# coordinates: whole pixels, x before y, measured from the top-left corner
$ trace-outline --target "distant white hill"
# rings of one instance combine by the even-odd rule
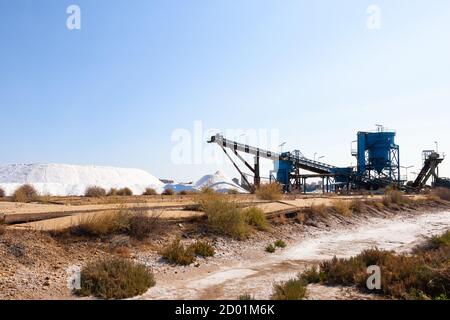
[[[222,172],[218,171],[214,174],[206,175],[199,180],[195,183],[195,187],[199,190],[207,187],[212,189],[216,191],[216,192],[220,192],[224,193],[230,190],[235,190],[240,193],[248,193],[248,191],[238,185]]]
[[[6,195],[10,195],[20,186],[24,184],[32,184],[41,195],[48,195],[61,196],[76,195],[74,196],[84,195],[86,188],[90,186],[98,186],[103,188],[107,191],[112,188],[122,188],[127,187],[131,189],[133,193],[139,195],[143,193],[146,188],[153,188],[158,192],[162,192],[165,184],[145,170],[95,166],[83,166],[60,164],[16,164],[14,165],[0,166],[0,187],[5,190]]]

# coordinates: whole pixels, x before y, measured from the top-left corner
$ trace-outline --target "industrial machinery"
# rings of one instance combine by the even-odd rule
[[[431,176],[436,183],[449,183],[438,177],[437,167],[444,160],[435,152],[424,153],[424,167],[414,183],[405,184],[400,178],[400,158],[399,147],[395,142],[396,133],[381,126],[375,131],[357,132],[356,148],[352,148],[352,154],[357,160],[357,167],[337,167],[307,158],[298,150],[291,152],[278,153],[251,146],[227,139],[219,134],[212,136],[208,143],[215,143],[219,145],[239,172],[248,189],[259,186],[261,181],[260,168],[260,157],[274,161],[275,175],[271,175],[271,179],[280,183],[283,187],[285,192],[306,192],[306,180],[310,178],[322,179],[322,191],[326,192],[339,190],[348,192],[353,189],[366,189],[373,190],[393,185],[400,189],[407,191],[419,190],[424,187]],[[227,150],[231,150],[244,164],[252,173],[254,178],[253,185],[249,182],[246,176],[232,158]],[[248,163],[240,153],[250,154],[254,156],[254,165]],[[300,170],[308,171],[308,174],[302,174]]]

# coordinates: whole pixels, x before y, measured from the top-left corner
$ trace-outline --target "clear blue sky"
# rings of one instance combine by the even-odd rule
[[[311,158],[316,151],[329,164],[346,166],[351,164],[350,145],[358,130],[373,129],[377,122],[397,130],[404,165],[420,166],[421,150],[434,147],[434,140],[438,141],[440,150],[450,153],[450,2],[446,0],[348,0],[344,1],[262,0],[159,0],[108,1],[104,0],[0,0],[0,134],[2,141],[0,164],[41,162],[106,165],[143,168],[159,177],[193,180],[222,166],[218,165],[178,165],[171,162],[172,132],[178,128],[193,130],[193,121],[202,121],[204,128],[231,129],[235,128],[278,129],[281,141],[287,141],[285,150],[300,149]],[[371,31],[366,27],[367,9],[372,3],[381,7],[381,31]],[[71,3],[81,7],[81,30],[68,30],[66,9]],[[441,167],[444,174],[450,175],[450,162]],[[226,164],[224,170],[235,176],[232,166]]]

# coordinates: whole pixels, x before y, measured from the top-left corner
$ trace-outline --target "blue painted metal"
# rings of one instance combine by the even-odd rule
[[[293,170],[293,164],[291,161],[279,160],[274,163],[277,174],[276,178],[278,182],[284,186],[289,186],[290,184],[290,174]]]
[[[358,150],[357,153],[357,171],[358,175],[363,176],[383,175],[393,181],[400,180],[399,173],[400,175],[399,146],[395,144],[395,132],[382,132],[358,132],[357,143]]]

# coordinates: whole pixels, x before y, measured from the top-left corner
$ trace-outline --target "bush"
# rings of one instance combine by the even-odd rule
[[[175,191],[171,188],[167,188],[163,191],[162,195],[166,195],[170,196],[175,194]]]
[[[365,250],[358,255],[347,259],[340,259],[334,258],[329,261],[325,261],[320,264],[320,273],[303,273],[299,277],[310,282],[319,280],[326,285],[356,286],[363,291],[367,290],[366,284],[367,276],[367,267],[371,265],[377,265],[383,270],[382,285],[381,290],[374,291],[394,298],[407,299],[437,298],[450,292],[450,266],[447,259],[450,254],[450,247],[447,242],[449,237],[447,233],[437,240],[438,244],[427,249],[423,249],[414,255],[396,254],[392,252],[377,249]]]
[[[34,187],[28,184],[25,184],[17,189],[13,194],[12,198],[14,202],[20,202],[27,203],[35,201],[37,201],[39,198],[38,194]]]
[[[78,224],[70,228],[71,233],[76,235],[93,236],[105,236],[113,234],[123,233],[127,233],[130,229],[130,220],[131,216],[130,213],[124,210],[120,210],[115,212],[110,213],[88,214],[84,214],[80,215]]]
[[[301,279],[292,279],[285,282],[279,283],[274,285],[273,293],[271,299],[274,300],[301,300],[307,297],[307,282]]]
[[[321,273],[318,271],[318,267],[316,266],[314,266],[310,268],[305,270],[303,273],[299,274],[299,279],[303,279],[306,283],[320,283],[322,279]]]
[[[438,197],[443,200],[448,201],[450,201],[450,189],[444,188],[437,188],[432,191],[432,194]]]
[[[195,243],[190,246],[190,249],[194,251],[195,255],[200,256],[205,258],[214,256],[215,252],[215,250],[213,246],[209,243],[205,241],[196,241]]]
[[[169,245],[161,250],[160,253],[162,257],[172,264],[185,265],[189,265],[195,261],[195,255],[194,248],[190,247],[187,248],[182,244],[180,239],[176,239]]]
[[[361,213],[364,211],[364,205],[362,200],[358,199],[354,199],[350,204],[350,209],[352,212]]]
[[[111,188],[109,192],[108,191],[107,196],[117,196],[117,191],[119,191],[115,188]]]
[[[149,215],[142,212],[137,213],[137,214],[129,216],[129,227],[128,234],[132,237],[138,240],[142,240],[149,236],[151,233],[156,231],[160,227],[161,219],[160,221],[161,212],[154,212]]]
[[[229,189],[228,191],[227,189],[227,194],[234,195],[236,195],[240,193],[235,189]]]
[[[88,187],[85,192],[85,197],[102,197],[106,196],[106,190],[100,187],[96,186],[90,186],[92,187]]]
[[[117,190],[117,195],[120,196],[132,196],[133,194],[132,190],[131,189],[126,187],[127,188],[124,188]]]
[[[265,251],[269,253],[274,253],[276,250],[275,246],[272,244],[270,244],[266,246]]]
[[[208,195],[207,197],[202,199],[200,206],[207,216],[209,226],[213,232],[230,236],[237,239],[245,239],[250,232],[249,227],[246,221],[246,216],[235,203],[225,200],[222,196],[214,195]]]
[[[188,195],[188,192],[185,190],[180,190],[182,191],[178,192],[178,195]]]
[[[349,202],[344,200],[337,200],[339,201],[334,201],[333,206],[334,210],[339,214],[343,216],[350,216],[352,213]]]
[[[266,215],[262,209],[255,207],[252,207],[245,209],[243,213],[244,213],[246,220],[249,225],[255,226],[258,230],[263,231],[267,231],[269,228],[269,224],[267,221]]]
[[[274,244],[277,247],[281,248],[285,248],[287,246],[285,242],[283,240],[279,239],[280,240],[276,240]]]
[[[0,198],[4,198],[5,196],[5,192],[1,187],[0,189]]]
[[[121,299],[128,298],[143,294],[151,287],[155,285],[154,275],[145,265],[134,263],[126,259],[114,257],[87,264],[81,271],[81,289],[74,292],[82,296],[94,296],[106,299]]]
[[[151,188],[146,188],[143,194],[145,196],[149,196],[156,195],[158,194],[155,189]]]
[[[282,196],[282,187],[279,183],[275,182],[271,182],[273,183],[265,184],[261,184],[256,190],[256,194],[259,199],[265,200],[269,200],[273,201],[280,200]]]

